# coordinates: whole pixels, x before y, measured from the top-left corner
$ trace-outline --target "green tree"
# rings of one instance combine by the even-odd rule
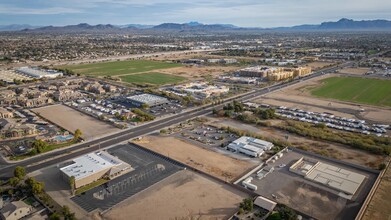
[[[64,205],[62,209],[62,213],[64,217],[64,220],[76,220],[75,213],[71,213],[70,208],[68,206]]]
[[[74,139],[77,140],[82,136],[82,133],[80,129],[76,129],[74,133]]]
[[[9,179],[9,184],[14,187],[15,187],[19,184],[20,180],[20,179],[16,177],[13,177]]]
[[[242,203],[240,203],[239,207],[246,211],[252,211],[253,209],[253,199],[251,198],[245,198],[247,199],[243,199]]]
[[[61,218],[61,217],[58,213],[54,213],[50,215],[49,219],[52,220],[60,220]]]
[[[15,167],[14,172],[14,176],[21,180],[24,179],[24,178],[26,174],[25,168],[20,166],[16,166],[18,167]]]
[[[34,195],[35,194],[39,194],[43,192],[44,188],[44,183],[42,182],[35,181],[31,188]]]
[[[297,213],[292,209],[284,205],[280,205],[282,206],[278,208],[278,211],[280,215],[281,219],[288,220],[296,220],[297,218]]]
[[[44,141],[40,139],[39,140],[35,140],[32,144],[32,147],[38,152],[36,153],[40,153],[45,152],[43,151],[47,148],[48,144]]]

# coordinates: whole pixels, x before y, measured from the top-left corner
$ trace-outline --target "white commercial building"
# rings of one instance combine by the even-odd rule
[[[75,189],[83,186],[105,177],[112,178],[119,175],[125,171],[129,171],[133,170],[130,165],[104,151],[100,151],[98,152],[90,153],[74,159],[72,164],[69,165],[60,169],[63,175],[63,178],[68,181],[72,175],[75,179]]]
[[[233,151],[238,152],[254,157],[260,157],[264,152],[265,151],[272,150],[270,149],[274,146],[272,143],[251,137],[243,136],[238,139],[234,141],[227,146],[228,150],[232,150]]]
[[[132,104],[138,107],[140,107],[144,104],[148,105],[150,107],[158,106],[159,105],[168,104],[170,101],[166,98],[160,96],[149,94],[139,94],[141,95],[136,95],[127,97],[127,101]]]
[[[229,87],[221,85],[209,85],[208,83],[204,82],[191,82],[193,83],[189,83],[182,85],[175,86],[167,90],[167,91],[175,94],[181,96],[185,96],[190,95],[198,99],[202,99],[207,98],[212,96],[216,96],[229,92]]]
[[[56,71],[52,70],[45,70],[37,68],[27,67],[22,67],[18,69],[17,68],[17,72],[24,74],[31,77],[40,79],[41,78],[54,78],[58,77],[63,76],[63,73],[61,72]]]

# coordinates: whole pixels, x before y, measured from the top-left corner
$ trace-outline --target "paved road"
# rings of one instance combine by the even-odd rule
[[[316,72],[310,75],[285,83],[276,84],[269,87],[253,91],[237,97],[226,99],[221,105],[209,105],[178,114],[134,128],[130,129],[105,137],[95,140],[83,143],[66,149],[60,150],[39,156],[23,161],[17,163],[7,164],[0,160],[0,179],[7,179],[13,175],[13,171],[16,166],[25,166],[28,173],[53,165],[54,165],[73,158],[98,150],[101,148],[105,148],[149,133],[200,116],[210,113],[213,108],[222,108],[223,105],[234,100],[241,101],[247,101],[253,99],[258,96],[266,94],[297,83],[302,81],[311,79],[328,73],[332,73],[341,68],[353,66],[354,62],[347,62],[343,64]],[[76,152],[71,152],[78,149],[83,149]],[[374,57],[373,55],[368,58]],[[54,160],[53,157],[57,157]]]

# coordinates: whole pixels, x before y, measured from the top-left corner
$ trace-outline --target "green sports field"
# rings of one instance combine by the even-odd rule
[[[121,76],[120,77],[123,82],[133,83],[140,84],[148,83],[149,84],[160,85],[167,84],[171,84],[179,82],[186,80],[186,78],[178,76],[175,76],[166,74],[151,72],[149,73],[145,73],[129,75]]]
[[[160,69],[165,69],[169,68],[178,67],[182,64],[177,64],[162,62],[146,60],[132,60],[130,61],[117,61],[96,63],[61,66],[59,68],[69,69],[72,70],[76,73],[92,76],[114,76],[127,74],[131,74],[143,72],[147,72]]]
[[[384,80],[364,78],[354,77],[333,77],[322,80],[323,85],[321,87],[313,89],[311,92],[312,95],[319,97],[328,98],[365,104],[381,106],[387,106],[391,107],[391,80]]]

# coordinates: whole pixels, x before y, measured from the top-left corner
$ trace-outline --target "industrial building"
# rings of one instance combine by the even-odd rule
[[[145,104],[149,106],[150,107],[154,107],[160,105],[168,104],[170,101],[166,98],[160,96],[149,94],[139,94],[141,95],[136,95],[127,97],[127,101],[133,105],[139,107],[140,107]]]
[[[130,165],[104,151],[100,151],[98,152],[90,153],[74,159],[73,163],[60,169],[62,177],[65,181],[69,182],[70,177],[74,176],[75,180],[75,189],[80,187],[91,183],[102,178],[113,178],[122,174],[122,173],[132,171],[133,169]]]
[[[47,70],[31,67],[22,67],[16,70],[19,73],[29,76],[33,78],[39,78],[37,79],[46,78],[54,78],[63,76],[63,73],[61,72],[56,71],[52,70]]]
[[[345,194],[349,196],[353,196],[366,178],[364,175],[354,172],[338,167],[332,165],[307,158],[302,157],[292,165],[289,169],[292,172],[302,176],[306,179],[325,185],[333,189]]]
[[[258,139],[250,137],[244,136],[242,136],[228,145],[227,148],[229,150],[242,153],[249,156],[256,157],[260,157],[264,152],[265,151],[272,150],[270,149],[274,146],[272,143]]]

